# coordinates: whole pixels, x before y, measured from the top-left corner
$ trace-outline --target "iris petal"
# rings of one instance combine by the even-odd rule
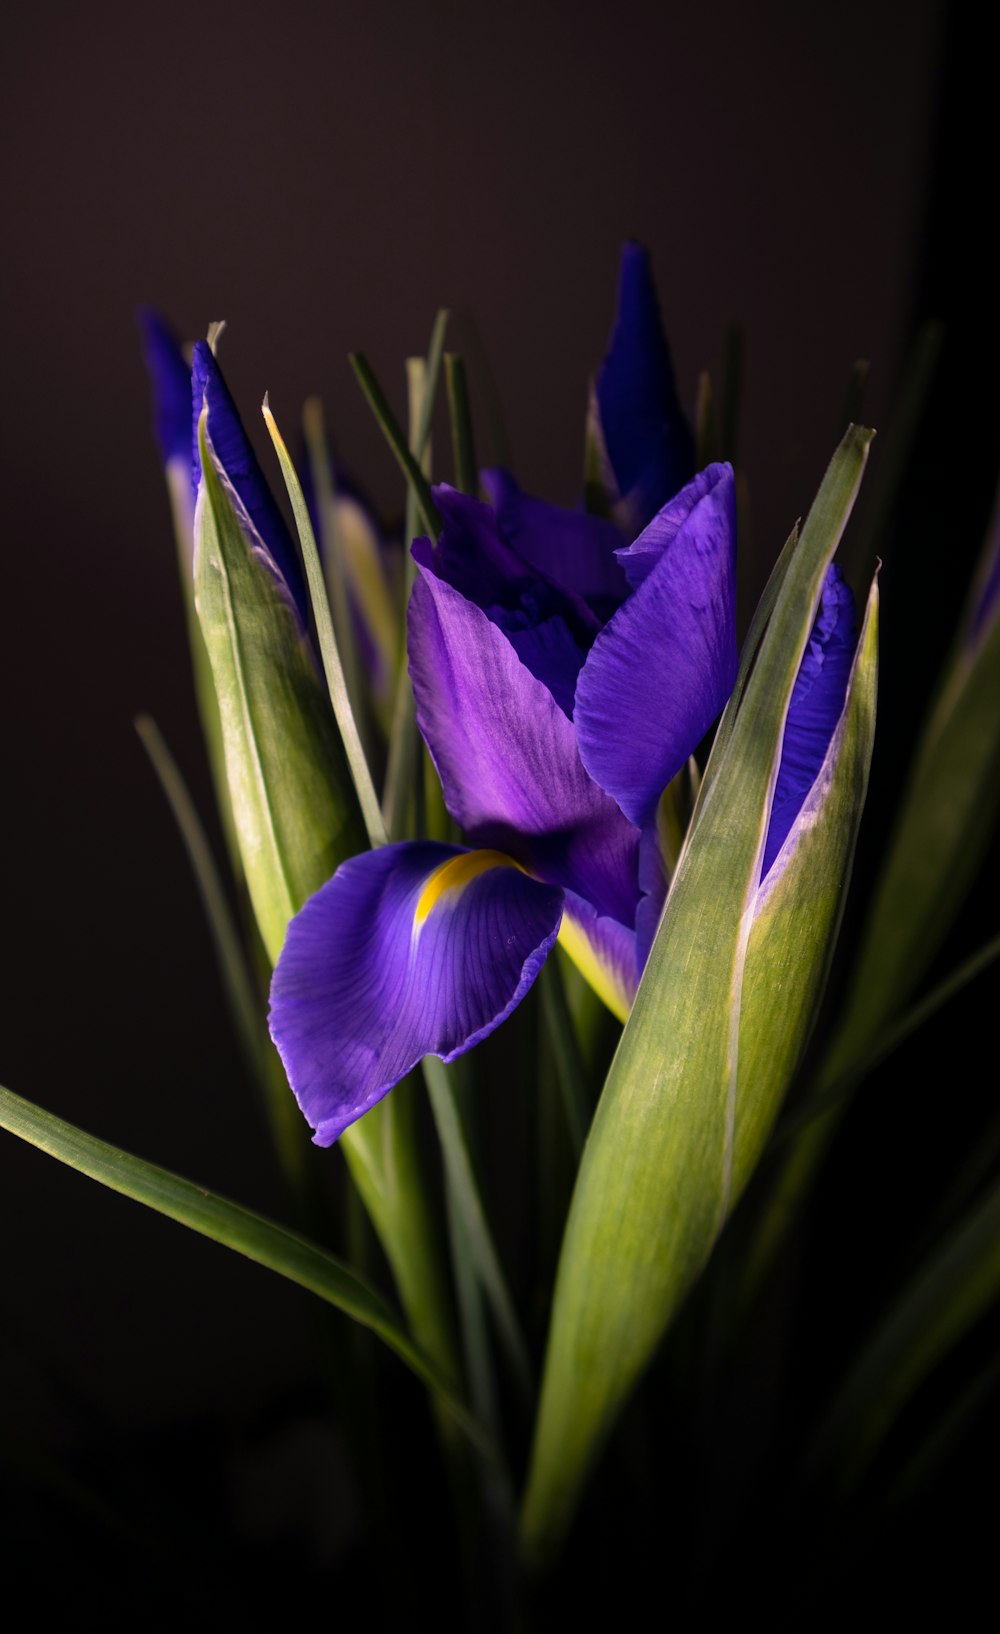
[[[196,493],[201,475],[198,453],[197,428],[202,407],[207,401],[209,435],[220,467],[231,485],[287,587],[298,614],[301,627],[306,628],[308,603],[303,575],[290,535],[253,452],[220,368],[208,344],[202,340],[194,346],[192,377],[194,423],[193,480]]]
[[[481,480],[495,507],[500,532],[524,561],[582,598],[603,623],[626,597],[628,586],[614,554],[623,541],[615,523],[582,511],[564,509],[524,494],[510,474],[499,468],[482,472]]]
[[[175,334],[160,314],[151,308],[141,308],[137,316],[143,342],[144,357],[153,389],[155,429],[165,465],[177,458],[189,459],[191,443],[192,385],[191,369],[185,360]]]
[[[614,918],[597,914],[591,904],[573,892],[567,891],[565,895],[565,911],[559,933],[560,943],[594,990],[611,1011],[622,1021],[626,1019],[635,995],[641,968],[637,961],[637,941],[635,932]]]
[[[731,467],[723,465],[711,467],[664,509],[620,560],[633,560],[639,586],[598,636],[580,673],[573,716],[581,758],[594,780],[616,799],[627,817],[640,829],[651,819],[659,796],[716,718],[731,691],[737,668],[735,629],[735,494]]]
[[[563,910],[563,892],[530,879],[502,855],[425,842],[392,845],[349,859],[292,920],[272,979],[270,1029],[294,1093],[319,1145],[329,1145],[428,1053],[452,1060],[495,1029],[524,997],[555,940]]]
[[[821,768],[844,706],[855,647],[856,621],[853,595],[835,564],[827,570],[819,611],[793,687],[784,731],[780,761],[762,867],[762,878],[768,874],[792,827]]]
[[[433,491],[444,524],[437,544],[421,538],[413,546],[414,559],[453,586],[508,636],[527,668],[548,687],[567,716],[571,711],[577,675],[601,622],[581,598],[527,564],[500,533],[494,508],[442,484]]]
[[[694,464],[693,438],[679,403],[669,351],[664,335],[647,251],[631,241],[623,247],[620,268],[617,314],[609,349],[597,378],[596,393],[604,442],[621,498],[637,530],[644,526],[692,475]]]
[[[425,559],[411,597],[409,613],[409,660],[419,726],[434,760],[450,812],[474,844],[499,847],[540,877],[577,892],[593,904],[595,910],[632,927],[637,897],[637,831],[583,769],[573,727],[542,682],[527,669],[502,631],[456,589],[439,578]]]

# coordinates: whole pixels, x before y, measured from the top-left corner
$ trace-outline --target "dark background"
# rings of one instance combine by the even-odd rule
[[[740,564],[747,604],[795,518],[806,509],[837,438],[852,361],[872,359],[866,417],[884,425],[918,319],[939,316],[949,327],[931,420],[885,556],[885,682],[870,832],[877,838],[987,519],[1000,447],[989,217],[996,171],[985,74],[965,6],[885,0],[579,4],[370,3],[193,5],[151,10],[116,4],[22,6],[7,24],[3,118],[4,526],[2,685],[4,946],[0,1081],[94,1132],[271,1213],[282,1208],[263,1132],[250,1111],[194,889],[173,826],[131,724],[141,710],[158,719],[206,812],[211,802],[191,695],[174,551],[134,320],[137,303],[157,303],[190,338],[225,316],[224,368],[262,451],[256,407],[265,389],[288,436],[306,394],[320,391],[342,455],[388,512],[401,506],[398,478],[344,360],[348,349],[365,349],[401,409],[403,357],[424,349],[436,307],[448,305],[482,405],[480,355],[489,357],[523,486],[568,504],[578,492],[587,383],[608,338],[620,242],[633,235],[651,247],[682,395],[691,404],[699,369],[719,370],[723,325],[740,319],[747,333],[742,453],[755,523]],[[153,1490],[167,1468],[207,1487],[247,1549],[293,1538],[292,1555],[331,1571],[351,1540],[349,1518],[331,1543],[318,1516],[341,1501],[323,1428],[290,1451],[277,1403],[311,1386],[311,1341],[301,1299],[281,1282],[2,1137],[0,1442],[17,1559],[31,1572],[56,1540],[88,1598],[110,1572],[100,1541],[100,1506],[129,1447],[141,1449]],[[899,1204],[869,1175],[868,1223]],[[971,946],[980,925],[968,922],[953,946]],[[897,1182],[908,1200],[905,1140]]]

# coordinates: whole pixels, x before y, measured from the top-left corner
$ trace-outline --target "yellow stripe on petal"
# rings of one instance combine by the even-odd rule
[[[618,973],[614,968],[600,960],[579,923],[564,912],[558,936],[558,942],[602,1001],[620,1021],[626,1022],[631,1006],[631,1001]]]
[[[418,930],[446,894],[459,893],[474,879],[483,873],[497,867],[519,868],[510,857],[495,850],[483,849],[461,854],[446,861],[429,875],[418,899],[414,915],[414,926]]]

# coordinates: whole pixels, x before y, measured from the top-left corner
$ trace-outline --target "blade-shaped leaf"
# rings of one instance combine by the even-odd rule
[[[1000,1298],[1000,1185],[993,1185],[946,1236],[885,1315],[845,1381],[820,1434],[813,1455],[817,1465],[838,1467],[844,1487],[853,1486],[867,1469],[905,1405],[929,1374]]]
[[[290,605],[245,515],[239,516],[211,452],[203,412],[199,433],[203,481],[196,518],[198,608],[219,696],[228,776],[247,880],[262,936],[272,963],[280,952],[288,921],[346,857],[365,849],[365,832],[333,715]],[[439,1365],[457,1377],[449,1307],[424,1187],[410,1097],[398,1091],[346,1133],[340,1144],[387,1255],[414,1334]]]
[[[485,1434],[435,1365],[411,1340],[379,1293],[348,1267],[311,1242],[292,1231],[175,1174],[111,1146],[0,1086],[0,1126],[82,1173],[303,1286],[377,1334],[436,1395],[481,1452],[492,1455]]]
[[[834,457],[794,552],[787,560],[767,627],[711,784],[702,794],[697,823],[680,859],[657,936],[599,1106],[581,1165],[562,1248],[532,1465],[521,1521],[528,1557],[543,1558],[554,1550],[572,1515],[583,1481],[628,1393],[707,1258],[787,1088],[788,1065],[802,1043],[837,923],[870,752],[874,677],[874,597],[857,654],[848,700],[820,778],[812,829],[799,836],[825,870],[819,898],[827,918],[815,925],[813,951],[791,1013],[772,984],[787,969],[787,898],[794,898],[797,932],[813,888],[808,855],[777,864],[760,896],[759,876],[787,709],[824,580],[860,483],[872,433],[852,426]]]
[[[836,1086],[860,1084],[859,1066],[878,1055],[878,1042],[912,999],[962,906],[995,833],[1000,797],[1000,597],[989,595],[1000,539],[1000,502],[979,568],[966,619],[917,750],[853,970],[846,1003],[818,1072],[815,1093],[820,1101],[830,1095],[830,1110],[812,1121],[786,1155],[748,1255],[746,1299],[752,1302],[792,1221],[798,1216],[851,1095],[831,1096]]]
[[[239,518],[206,436],[207,412],[202,413],[199,434],[203,479],[196,515],[196,593],[199,617],[212,667],[221,720],[229,789],[247,882],[261,934],[272,962],[280,952],[288,920],[343,859],[365,847],[365,835],[334,720],[286,596],[257,553],[248,517]]]

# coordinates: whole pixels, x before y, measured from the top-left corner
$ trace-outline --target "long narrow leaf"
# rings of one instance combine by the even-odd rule
[[[482,1454],[492,1456],[489,1439],[437,1368],[411,1340],[380,1295],[349,1268],[322,1249],[292,1231],[171,1172],[115,1148],[38,1107],[0,1085],[0,1126],[82,1173],[270,1269],[305,1288],[377,1334],[435,1394]]]
[[[337,645],[322,569],[304,495],[295,469],[266,398],[261,411],[278,457],[299,535],[321,655],[332,705],[371,846],[375,847],[385,843],[386,835],[370,772],[354,716]]]
[[[513,1368],[516,1380],[526,1399],[532,1395],[531,1365],[514,1306],[500,1264],[480,1197],[452,1089],[443,1063],[436,1056],[428,1056],[422,1065],[441,1145],[452,1201],[461,1220],[470,1254]]]
[[[886,1315],[850,1373],[829,1414],[813,1453],[818,1465],[838,1468],[843,1487],[853,1487],[865,1472],[908,1401],[932,1371],[1000,1297],[1000,1184],[994,1184],[938,1248]]]
[[[245,1062],[261,1096],[282,1167],[290,1183],[297,1189],[303,1180],[303,1151],[300,1120],[263,1021],[262,1008],[244,951],[201,821],[179,770],[155,722],[148,715],[136,718],[136,729],[158,777],[172,811],[188,855],[216,951],[217,961],[233,1025]]]
[[[407,443],[385,395],[366,357],[360,353],[352,353],[349,360],[366,398],[416,498],[424,525],[430,534],[436,538],[441,526],[440,518],[433,500],[429,484]]]
[[[849,516],[864,468],[871,432],[852,427],[832,460],[795,550],[789,556],[759,650],[695,828],[678,863],[664,914],[587,1141],[567,1225],[557,1280],[540,1410],[521,1525],[527,1557],[542,1561],[556,1549],[578,1501],[582,1485],[622,1404],[707,1257],[762,1147],[805,1039],[836,932],[866,785],[874,718],[876,599],[874,589],[857,651],[847,704],[817,783],[818,806],[784,869],[759,893],[759,875],[788,704],[831,558]]]

